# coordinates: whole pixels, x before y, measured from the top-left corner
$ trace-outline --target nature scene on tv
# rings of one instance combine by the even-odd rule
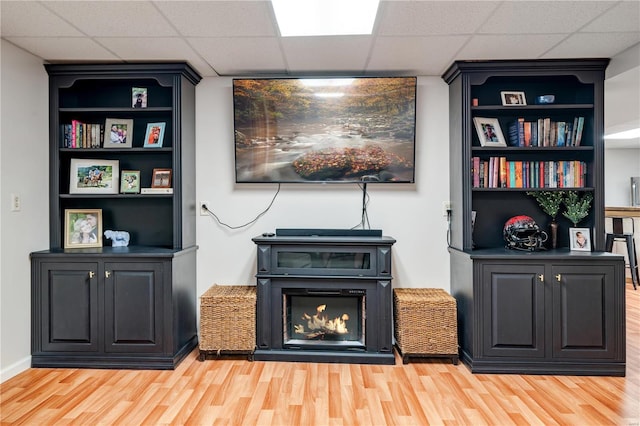
[[[236,182],[414,182],[416,77],[371,77],[367,78],[292,79],[234,79],[233,84],[236,173]]]

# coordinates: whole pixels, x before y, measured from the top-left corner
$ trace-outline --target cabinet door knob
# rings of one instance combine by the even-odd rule
[[[544,276],[545,275],[542,274],[538,275],[538,277],[541,283],[545,282],[544,281]]]
[[[556,279],[559,283],[561,280],[561,274],[557,274],[556,277]]]
[[[105,277],[108,278],[109,278],[111,274],[110,271],[105,271]]]
[[[95,274],[93,271],[89,271],[89,278],[94,278]]]

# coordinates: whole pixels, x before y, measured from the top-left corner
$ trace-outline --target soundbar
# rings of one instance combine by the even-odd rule
[[[276,236],[336,236],[351,237],[355,236],[366,237],[382,237],[382,230],[370,229],[305,229],[287,228],[283,229],[276,229]]]

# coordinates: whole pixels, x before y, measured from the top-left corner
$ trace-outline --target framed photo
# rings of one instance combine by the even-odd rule
[[[102,209],[65,209],[65,223],[64,230],[65,234],[64,243],[64,248],[79,248],[102,247]]]
[[[119,186],[119,160],[90,159],[75,159],[71,158],[70,163],[69,194],[117,194]]]
[[[591,251],[591,247],[590,228],[569,228],[570,249],[580,251]]]
[[[107,118],[105,121],[105,134],[103,148],[132,148],[133,128],[133,119],[123,119]]]
[[[172,169],[154,168],[153,171],[152,183],[151,188],[171,188]]]
[[[133,87],[132,90],[132,108],[147,108],[147,88]]]
[[[140,193],[140,171],[128,170],[123,170],[121,174],[120,191],[122,193]]]
[[[147,126],[144,142],[144,148],[158,148],[162,147],[166,124],[165,122],[160,122],[156,123],[148,123]]]
[[[525,93],[517,91],[501,91],[502,106],[523,106],[527,105],[526,100]]]
[[[490,118],[474,117],[474,124],[482,147],[507,147],[506,142],[501,129],[498,119],[494,118]]]

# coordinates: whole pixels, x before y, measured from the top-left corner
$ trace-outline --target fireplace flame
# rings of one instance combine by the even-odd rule
[[[303,324],[298,324],[294,325],[294,329],[295,333],[306,334],[308,338],[315,338],[327,334],[348,334],[347,322],[349,319],[349,315],[345,313],[340,316],[330,320],[327,315],[321,313],[326,310],[326,306],[324,303],[316,308],[317,312],[313,315],[303,314],[302,319],[307,321],[307,326],[310,331],[308,334]]]

